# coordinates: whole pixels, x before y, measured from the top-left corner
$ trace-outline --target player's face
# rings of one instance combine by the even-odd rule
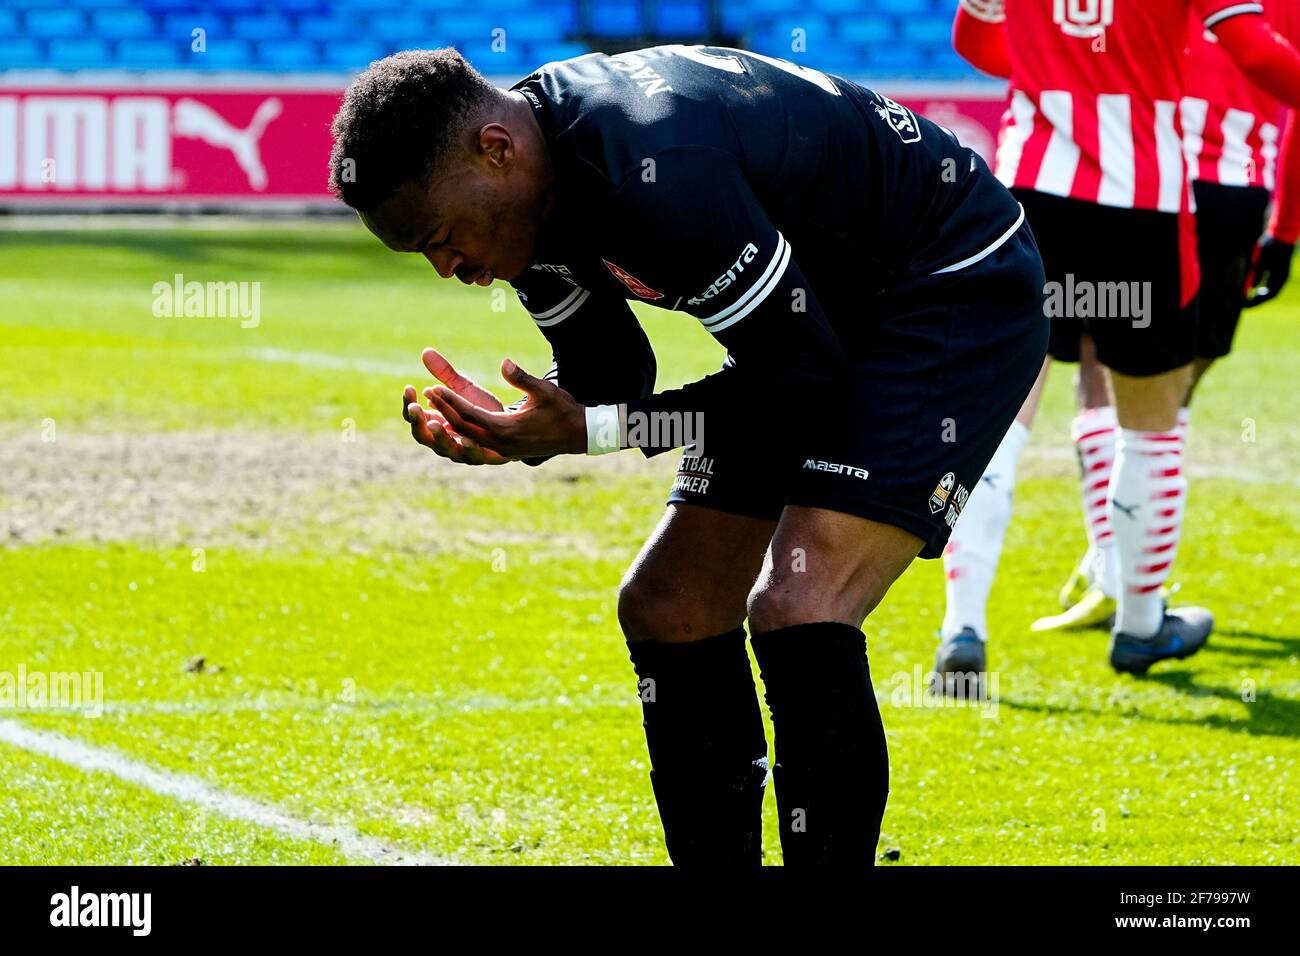
[[[361,216],[368,229],[392,249],[423,254],[443,278],[455,277],[468,284],[488,285],[494,278],[513,280],[530,267],[543,210],[541,192],[514,160],[507,146],[506,155],[480,153],[423,183],[408,182],[389,200]]]

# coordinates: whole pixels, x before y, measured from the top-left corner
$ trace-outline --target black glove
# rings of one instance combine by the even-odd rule
[[[1282,242],[1272,237],[1268,237],[1260,244],[1248,285],[1246,307],[1254,307],[1269,301],[1277,296],[1285,285],[1289,277],[1292,256],[1295,248],[1294,244]]]

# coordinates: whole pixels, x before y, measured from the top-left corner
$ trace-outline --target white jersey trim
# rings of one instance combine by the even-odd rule
[[[1234,16],[1250,13],[1257,14],[1263,14],[1263,4],[1255,2],[1248,2],[1235,4],[1222,9],[1204,19],[1203,25],[1208,29]]]
[[[777,244],[772,257],[763,273],[748,290],[733,303],[712,316],[698,319],[708,331],[715,334],[729,327],[742,319],[755,309],[771,292],[779,282],[787,267],[791,257],[791,249],[783,235],[777,231]]]
[[[979,252],[956,263],[930,273],[930,275],[937,275],[957,271],[982,260],[991,254],[1004,244],[1021,227],[1025,219],[1025,212],[1022,206],[1018,204],[1019,214],[1014,223],[999,237],[991,244]]]
[[[541,313],[529,313],[539,327],[549,327],[557,324],[573,314],[582,306],[590,295],[590,291],[577,286],[566,298],[553,308]]]

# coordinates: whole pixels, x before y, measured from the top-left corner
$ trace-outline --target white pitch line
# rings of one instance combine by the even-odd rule
[[[337,369],[387,375],[417,375],[421,369],[420,362],[394,362],[335,355],[324,353],[306,352],[273,348],[250,349],[247,354],[254,360],[311,367]]]
[[[222,791],[197,778],[155,768],[110,750],[83,743],[50,731],[32,729],[12,720],[0,720],[0,741],[49,758],[86,772],[101,771],[164,796],[197,804],[222,816],[274,830],[289,837],[334,846],[345,855],[372,863],[415,865],[452,865],[453,861],[408,851],[361,834],[350,826],[314,823],[294,816],[280,807]]]

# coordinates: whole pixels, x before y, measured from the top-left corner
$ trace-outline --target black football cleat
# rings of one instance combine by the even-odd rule
[[[930,689],[933,694],[970,700],[982,700],[984,696],[984,676],[986,668],[986,647],[973,628],[965,627],[956,634],[942,641],[936,653],[936,659],[930,682]]]
[[[1112,632],[1109,654],[1110,663],[1118,673],[1144,674],[1155,663],[1165,660],[1186,658],[1197,652],[1206,644],[1214,623],[1213,615],[1208,610],[1197,607],[1185,607],[1166,611],[1160,630],[1153,636],[1145,639],[1118,632]]]

